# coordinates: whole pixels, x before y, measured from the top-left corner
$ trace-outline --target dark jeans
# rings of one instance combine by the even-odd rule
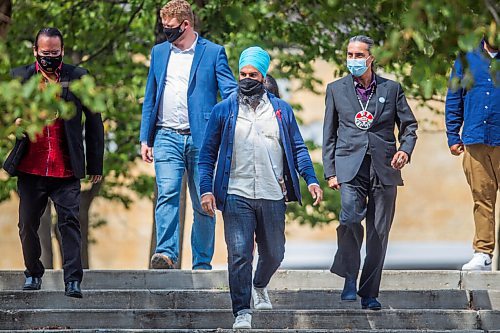
[[[258,246],[259,257],[253,281],[253,285],[258,288],[266,287],[272,276],[279,267],[284,256],[285,246],[285,233],[284,235],[286,206],[284,199],[278,200],[249,199],[235,195],[228,195],[226,201],[223,213],[225,240],[227,245],[228,257],[229,283],[234,316],[240,314],[251,313],[250,306],[252,283],[252,266],[254,247],[254,239]]]
[[[359,283],[359,289],[358,294],[362,297],[378,297],[382,271],[386,253],[389,233],[394,216],[397,187],[382,185],[372,166],[371,157],[366,155],[360,169],[354,179],[341,185],[341,203],[340,224],[337,229],[338,243],[338,249],[330,272],[345,278],[357,278],[361,261],[360,252],[363,241],[364,231],[361,221],[366,218],[366,232],[367,236],[366,247],[366,256]]]
[[[25,174],[19,174],[17,183],[20,200],[19,211],[19,232],[22,245],[24,261],[26,267],[25,276],[41,277],[44,273],[44,267],[40,260],[41,252],[40,240],[37,232],[40,225],[40,219],[44,212],[49,198],[53,201],[58,217],[58,226],[62,240],[64,282],[82,281],[83,273],[81,259],[81,236],[79,218],[80,190],[80,180],[73,177],[69,178],[59,178],[47,177]]]

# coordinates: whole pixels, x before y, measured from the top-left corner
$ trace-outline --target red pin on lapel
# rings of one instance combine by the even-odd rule
[[[276,115],[277,117],[280,121],[282,120],[281,109],[279,109],[276,111]]]

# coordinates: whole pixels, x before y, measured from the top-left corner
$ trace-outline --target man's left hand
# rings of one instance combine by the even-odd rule
[[[398,151],[394,156],[391,162],[391,166],[395,169],[397,170],[401,170],[408,162],[409,161],[409,157],[407,153],[403,151]]]
[[[313,184],[308,186],[308,189],[311,195],[315,201],[313,204],[313,206],[317,206],[322,200],[323,196],[323,192],[319,185]]]
[[[91,183],[95,184],[102,181],[102,175],[89,175],[88,177]]]

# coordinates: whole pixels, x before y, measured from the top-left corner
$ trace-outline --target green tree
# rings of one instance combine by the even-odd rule
[[[154,40],[154,32],[156,3],[143,1],[44,1],[12,1],[12,19],[4,48],[8,57],[3,57],[1,75],[3,87],[0,92],[0,100],[8,106],[2,116],[2,128],[0,139],[0,156],[4,157],[13,144],[12,135],[25,131],[31,134],[40,129],[44,122],[39,122],[45,105],[49,108],[60,107],[64,104],[57,100],[57,86],[42,92],[29,87],[36,85],[36,78],[20,88],[19,82],[8,79],[8,68],[33,62],[32,47],[35,34],[42,26],[57,26],[65,35],[65,61],[82,66],[90,70],[91,75],[72,85],[73,90],[91,110],[103,113],[106,135],[105,182],[95,185],[86,184],[82,192],[81,219],[84,246],[83,261],[88,268],[87,246],[89,221],[88,211],[93,200],[98,194],[106,198],[121,201],[127,208],[132,198],[117,189],[128,186],[143,196],[151,195],[153,190],[151,178],[140,175],[136,177],[130,172],[131,164],[137,157],[138,147],[138,131],[140,120],[140,102],[147,73],[147,55]],[[11,178],[1,184],[0,199],[6,199],[15,185]],[[24,119],[34,120],[18,128],[13,127],[14,121],[21,114]],[[40,21],[39,25],[32,24]]]
[[[332,77],[344,74],[345,50],[348,37],[357,34],[368,34],[378,42],[374,51],[379,68],[386,72],[395,74],[409,96],[419,99],[423,103],[444,96],[453,59],[476,47],[484,34],[494,44],[499,45],[499,3],[489,0],[474,1],[470,0],[355,0],[346,2],[338,0],[193,0],[198,29],[203,36],[226,46],[231,67],[236,70],[239,53],[248,46],[257,44],[271,51],[273,74],[276,78],[298,79],[302,88],[320,93],[321,82],[314,76],[313,61],[320,58],[338,66]],[[12,16],[8,0],[0,3],[0,36],[7,36],[5,48],[0,54],[0,78],[5,85],[0,90],[0,100],[16,100],[22,112],[34,120],[42,107],[33,105],[29,96],[23,99],[23,89],[8,80],[6,69],[33,61],[31,48],[36,31],[43,26],[56,26],[62,30],[66,38],[66,61],[83,66],[90,70],[94,81],[90,77],[74,88],[85,102],[96,111],[103,111],[106,124],[106,179],[98,193],[105,198],[118,200],[128,207],[132,198],[116,190],[125,186],[145,196],[152,196],[153,178],[142,175],[134,176],[129,171],[137,156],[140,110],[148,67],[149,52],[152,45],[161,40],[161,26],[158,20],[158,9],[167,1],[151,0],[110,1],[106,0],[50,0],[44,1],[12,0]],[[310,202],[306,199],[303,209],[291,208],[291,216],[306,223],[329,222],[337,218],[329,212],[338,209],[338,198],[311,214]],[[12,143],[12,136],[20,131],[12,126],[13,115],[4,111],[0,117],[0,157],[4,156]],[[15,187],[10,180],[0,185],[0,200]],[[98,192],[90,187],[88,199],[90,203]],[[321,178],[320,166],[315,166]],[[6,28],[10,20],[8,35]]]

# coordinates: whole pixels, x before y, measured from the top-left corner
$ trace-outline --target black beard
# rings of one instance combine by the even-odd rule
[[[238,93],[238,99],[239,103],[245,105],[249,106],[253,108],[256,108],[260,102],[265,92],[265,90],[263,90],[259,93],[254,95],[249,96],[245,95],[240,91]]]

